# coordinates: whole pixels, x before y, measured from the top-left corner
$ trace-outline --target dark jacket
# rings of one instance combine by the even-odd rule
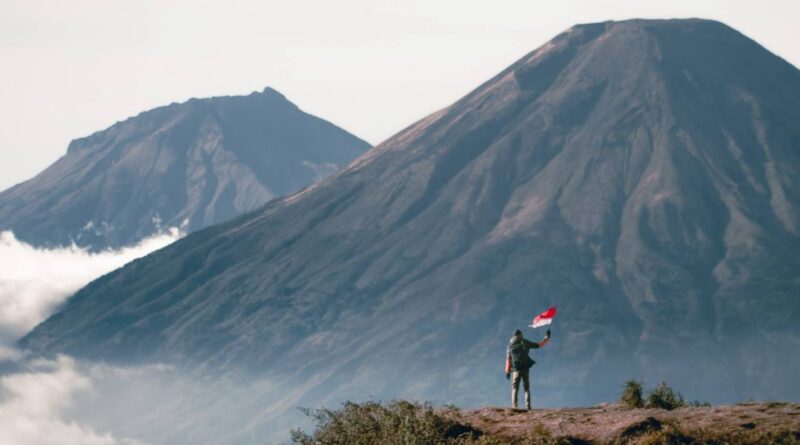
[[[523,338],[522,336],[512,336],[507,348],[505,369],[506,373],[513,371],[523,371],[528,369],[535,364],[535,361],[530,358],[528,354],[530,349],[536,349],[540,348],[540,344]],[[512,351],[517,350],[517,357],[521,356],[518,364],[512,358]]]

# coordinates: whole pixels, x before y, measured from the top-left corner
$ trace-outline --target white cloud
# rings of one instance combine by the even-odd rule
[[[133,246],[93,253],[74,245],[67,247],[49,249],[37,248],[16,239],[11,231],[0,232],[0,283],[0,342],[14,340],[25,334],[49,316],[68,297],[89,282],[131,261],[172,243],[184,234],[178,229],[173,228],[145,239]],[[7,353],[0,349],[0,357]]]
[[[0,363],[13,370],[0,375],[0,445],[131,445],[143,443],[129,439],[121,439],[106,432],[100,433],[92,424],[75,412],[76,405],[93,397],[96,390],[91,379],[106,375],[118,385],[131,375],[116,375],[124,371],[113,368],[84,369],[69,357],[61,356],[54,360],[31,359],[9,345],[46,318],[71,295],[89,282],[135,259],[166,246],[184,235],[179,229],[174,228],[148,238],[135,245],[115,250],[91,252],[76,246],[48,249],[35,247],[16,239],[11,231],[0,232],[0,344]]]
[[[297,425],[297,414],[284,386],[268,378],[252,379],[218,378],[165,365],[122,367],[74,360],[65,356],[52,360],[38,359],[12,347],[11,343],[49,316],[72,294],[90,281],[135,259],[177,240],[183,233],[173,228],[168,232],[142,241],[138,245],[118,250],[93,253],[74,246],[54,249],[35,248],[16,239],[11,232],[0,232],[0,380],[0,445],[107,445],[130,445],[143,443],[128,438],[159,444],[210,444],[283,442],[288,436],[288,429]]]
[[[98,444],[129,445],[154,444],[185,445],[201,443],[209,445],[283,443],[288,439],[290,427],[311,427],[295,408],[293,396],[297,391],[267,377],[250,378],[235,373],[227,376],[209,375],[201,371],[160,364],[121,366],[78,360],[65,355],[53,360],[25,357],[14,360],[10,370],[0,372],[0,445],[80,444],[93,445]]]
[[[119,440],[107,433],[101,434],[86,426],[62,418],[65,410],[69,407],[77,394],[91,390],[90,380],[78,371],[73,360],[63,355],[54,360],[35,360],[26,364],[24,371],[0,377],[0,433],[0,445],[49,445],[57,443],[61,445],[98,445],[135,444],[140,442],[125,439]]]
[[[23,358],[23,354],[19,351],[13,348],[0,344],[0,363],[8,361],[16,361]]]

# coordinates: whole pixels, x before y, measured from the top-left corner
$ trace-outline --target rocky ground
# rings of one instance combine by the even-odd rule
[[[584,408],[536,409],[530,411],[491,407],[475,410],[449,410],[445,415],[463,424],[468,425],[501,443],[592,443],[603,444],[626,443],[636,444],[653,443],[800,443],[800,403],[745,403],[727,406],[687,407],[670,411],[657,409],[628,409],[616,404],[606,404]]]

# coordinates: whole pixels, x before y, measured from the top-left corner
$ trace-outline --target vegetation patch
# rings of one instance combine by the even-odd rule
[[[438,414],[430,404],[420,404],[404,401],[396,401],[386,404],[369,402],[361,404],[348,402],[339,410],[319,409],[302,411],[316,423],[316,429],[311,435],[296,429],[291,432],[292,443],[303,445],[357,445],[378,444],[395,445],[456,444],[481,437],[481,433],[474,428]]]
[[[697,401],[687,404],[684,400],[681,394],[674,390],[663,381],[657,388],[653,389],[647,393],[647,398],[643,397],[644,391],[644,387],[641,382],[634,380],[627,380],[623,386],[623,390],[620,399],[620,403],[624,406],[631,409],[644,408],[650,408],[670,410],[687,406],[701,407],[702,406],[711,406],[706,402],[701,402]]]
[[[624,384],[622,393],[620,399],[620,403],[625,406],[632,409],[637,408],[641,408],[644,406],[643,391],[643,385],[641,382],[634,380],[627,380]]]
[[[671,410],[685,406],[686,404],[681,394],[675,391],[664,382],[663,382],[656,388],[648,393],[646,407],[649,408],[653,408]]]

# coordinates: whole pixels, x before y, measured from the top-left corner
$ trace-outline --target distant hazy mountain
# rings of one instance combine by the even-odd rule
[[[535,404],[579,404],[615,399],[625,378],[646,378],[651,385],[664,378],[691,398],[726,401],[748,398],[800,399],[800,88],[800,71],[726,25],[705,20],[631,21],[575,26],[522,59],[451,106],[417,122],[315,186],[231,222],[204,230],[89,284],[21,343],[34,350],[129,362],[164,360],[219,369],[244,368],[271,377],[282,404],[312,406],[346,398],[390,398],[398,396],[471,405],[509,403],[502,363],[509,335],[551,304],[559,306],[552,344],[535,354]],[[540,338],[543,332],[526,330],[529,336]]]
[[[0,230],[12,229],[18,238],[37,245],[63,245],[71,242],[95,248],[112,247],[133,243],[164,227],[182,225],[186,220],[190,231],[224,221],[262,205],[271,199],[293,192],[322,178],[348,163],[369,148],[367,143],[328,122],[303,112],[274,89],[266,88],[263,92],[242,96],[194,99],[144,112],[90,136],[71,142],[66,155],[35,177],[0,193]]]

